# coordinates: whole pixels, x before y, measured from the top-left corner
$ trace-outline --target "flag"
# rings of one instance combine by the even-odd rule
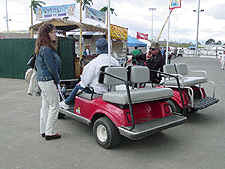
[[[105,19],[106,17],[105,16],[106,14],[102,12],[92,8],[86,6],[85,17],[91,19],[101,22],[105,23]]]
[[[148,34],[144,34],[139,32],[137,32],[137,38],[139,39],[143,39],[148,40]]]
[[[169,7],[169,9],[181,8],[181,0],[170,0]]]

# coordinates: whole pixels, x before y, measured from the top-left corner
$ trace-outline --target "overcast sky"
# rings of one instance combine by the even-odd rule
[[[169,13],[169,0],[111,0],[111,8],[114,8],[117,16],[112,16],[111,21],[112,24],[128,28],[128,34],[136,38],[136,32],[139,32],[149,34],[149,39],[151,38],[152,30],[152,13],[148,8],[157,8],[153,13],[153,35],[157,37]],[[225,6],[225,2],[221,0],[200,0],[200,9],[204,9],[204,12],[200,12],[199,27],[199,42],[203,43],[212,37],[216,42],[220,40],[225,44],[225,16],[224,12]],[[181,0],[181,8],[178,9],[174,9],[171,15],[169,39],[174,41],[183,42],[191,42],[195,43],[197,31],[197,13],[192,11],[198,9],[198,0]],[[9,30],[28,30],[30,25],[30,0],[7,0],[8,8],[8,15],[11,20],[9,23]],[[6,15],[6,0],[0,0],[0,32],[6,30],[6,22],[4,18]],[[43,6],[50,6],[68,4],[74,3],[74,0],[42,0],[47,4]],[[108,0],[93,0],[92,8],[99,10],[108,4]],[[168,25],[166,25],[161,37],[160,40],[167,39]],[[76,4],[76,10],[79,14],[79,4]],[[35,15],[34,20],[37,19]]]

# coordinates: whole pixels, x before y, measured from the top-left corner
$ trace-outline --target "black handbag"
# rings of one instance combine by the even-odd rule
[[[35,54],[31,55],[31,56],[28,62],[27,61],[27,65],[31,67],[33,70],[35,68],[35,64],[36,54]]]

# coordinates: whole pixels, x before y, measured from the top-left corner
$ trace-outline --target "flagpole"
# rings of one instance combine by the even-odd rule
[[[111,44],[110,29],[110,17],[111,19],[110,14],[110,0],[108,0],[108,12],[107,10],[108,14],[108,51],[109,65],[110,68],[111,64],[111,56],[110,58],[111,49],[110,51]]]

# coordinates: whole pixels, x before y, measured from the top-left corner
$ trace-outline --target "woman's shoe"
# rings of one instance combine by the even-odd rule
[[[57,133],[57,134],[50,136],[46,135],[45,138],[46,140],[50,140],[57,139],[61,138],[61,137],[60,133]]]
[[[45,137],[45,133],[40,134],[43,136],[41,137]]]

